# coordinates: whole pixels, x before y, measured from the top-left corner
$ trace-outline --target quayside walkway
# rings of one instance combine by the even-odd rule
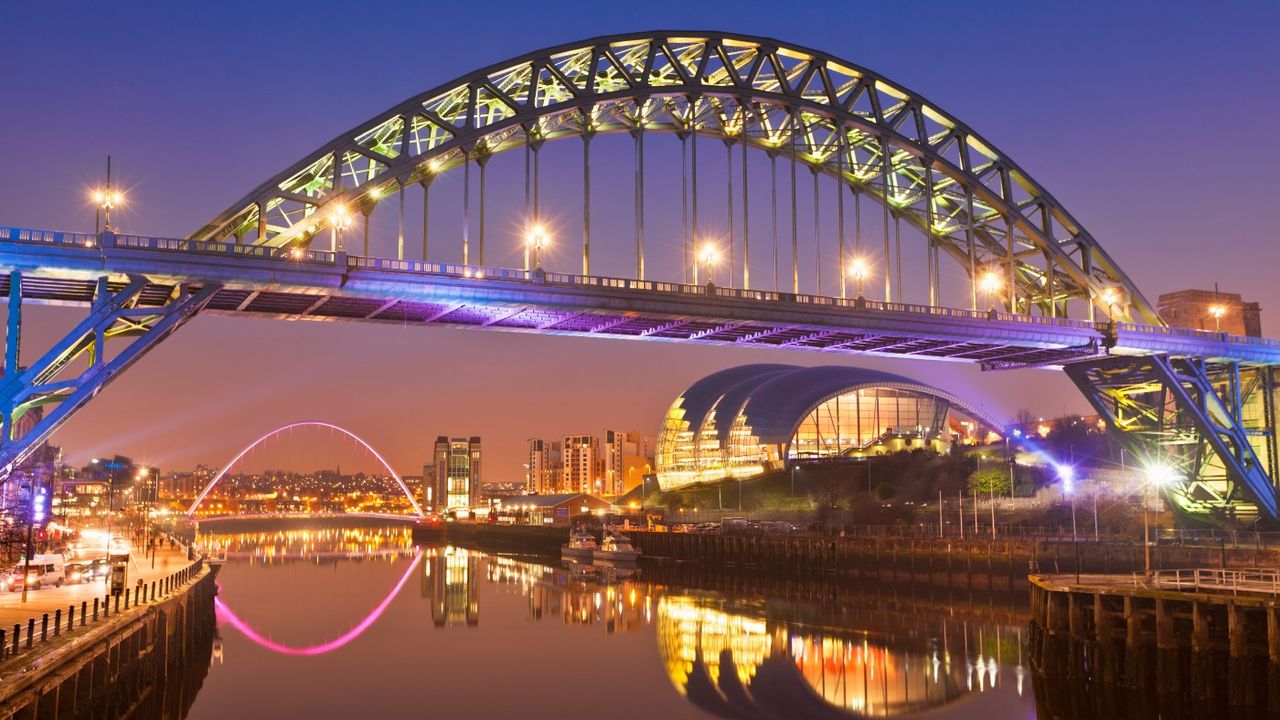
[[[1270,569],[1191,568],[1145,573],[1031,575],[1032,668],[1047,675],[1129,687],[1152,687],[1169,691],[1189,687],[1196,696],[1214,692],[1213,668],[1227,667],[1227,703],[1240,706],[1267,705],[1273,712],[1280,711],[1280,572]]]

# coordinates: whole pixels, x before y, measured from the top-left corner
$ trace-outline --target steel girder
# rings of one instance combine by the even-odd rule
[[[1176,506],[1190,515],[1219,524],[1246,521],[1256,516],[1271,521],[1280,520],[1277,485],[1275,368],[1234,363],[1210,363],[1194,358],[1155,355],[1139,357],[1116,356],[1069,364],[1063,368],[1138,463],[1169,465],[1179,480],[1165,491]]]
[[[0,435],[0,479],[6,476],[73,413],[97,394],[104,386],[206,305],[222,286],[209,282],[194,290],[178,284],[164,297],[145,296],[149,281],[141,276],[130,276],[120,288],[114,290],[106,277],[98,277],[94,299],[85,318],[28,368],[18,364],[21,335],[22,275],[16,272],[9,275],[9,317],[4,378],[0,383],[0,411],[3,415],[3,431]],[[22,422],[25,414],[35,411],[35,422]]]
[[[1070,299],[1107,312],[1104,290],[1118,290],[1123,297],[1111,307],[1119,318],[1162,325],[1154,308],[1088,232],[1057,201],[1004,153],[922,96],[857,65],[822,52],[752,36],[682,31],[607,36],[533,52],[480,70],[403,101],[335,139],[265,183],[191,235],[191,239],[302,246],[330,226],[330,203],[364,213],[413,182],[428,184],[436,174],[504,150],[540,146],[545,140],[607,132],[669,131],[686,138],[691,133],[749,144],[774,155],[792,156],[884,206],[884,216],[906,219],[971,275],[998,267],[1008,280],[1003,305],[1013,313],[1037,307],[1046,315],[1062,315]]]

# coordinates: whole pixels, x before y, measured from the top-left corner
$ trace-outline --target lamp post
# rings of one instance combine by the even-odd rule
[[[1151,552],[1149,511],[1151,486],[1164,487],[1176,481],[1178,477],[1177,471],[1168,465],[1158,462],[1149,466],[1146,470],[1146,481],[1144,485],[1144,500],[1143,504],[1144,524],[1144,567],[1146,576],[1150,577],[1152,573],[1151,566]]]
[[[120,206],[124,203],[125,197],[120,191],[113,189],[111,178],[111,159],[108,155],[107,162],[106,186],[95,190],[90,195],[96,206],[95,217],[95,234],[100,233],[104,228],[108,233],[111,229],[110,220],[110,211],[114,208]],[[105,228],[101,227],[99,222],[105,218]]]
[[[854,257],[850,262],[848,274],[856,281],[857,289],[857,300],[863,301],[863,286],[864,280],[869,276],[869,269],[868,265],[864,259],[860,257]]]
[[[988,269],[982,273],[979,279],[979,287],[986,296],[989,307],[989,312],[994,313],[996,309],[994,300],[995,296],[999,291],[1003,285],[1000,273],[996,270],[992,269]]]
[[[1214,319],[1216,332],[1221,332],[1221,318],[1226,315],[1227,310],[1225,306],[1220,304],[1216,304],[1209,307],[1209,313]]]
[[[693,279],[695,285],[699,284],[699,266],[705,266],[706,279],[708,284],[713,282],[712,270],[714,266],[720,259],[720,251],[713,243],[706,243],[699,252],[694,267],[694,274]]]
[[[1114,322],[1114,313],[1116,306],[1120,300],[1119,292],[1113,287],[1106,287],[1101,294],[1101,298],[1106,305],[1107,309],[1109,322]]]
[[[1073,543],[1078,541],[1076,514],[1076,509],[1074,497],[1074,485],[1075,473],[1074,468],[1068,465],[1061,465],[1056,468],[1063,487],[1063,493],[1069,498],[1072,518]]]
[[[331,218],[331,222],[333,230],[331,234],[331,252],[343,251],[343,232],[351,225],[351,217],[346,205],[340,204],[334,208]]]
[[[540,224],[534,224],[529,230],[526,237],[526,242],[533,251],[534,268],[538,270],[542,269],[542,250],[548,244],[547,235],[544,227]]]

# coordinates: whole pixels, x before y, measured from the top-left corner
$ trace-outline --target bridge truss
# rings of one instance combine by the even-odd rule
[[[1091,235],[1040,185],[994,145],[925,98],[851,62],[769,39],[718,33],[659,32],[606,37],[542,50],[474,72],[404,101],[340,136],[264,183],[186,239],[0,228],[0,271],[7,272],[11,336],[0,408],[5,414],[0,473],[6,473],[72,412],[139,355],[197,311],[293,318],[338,319],[933,358],[981,363],[985,369],[1062,365],[1134,456],[1175,465],[1180,479],[1169,495],[1188,513],[1216,521],[1277,517],[1275,391],[1280,342],[1164,328],[1153,307]],[[622,278],[592,275],[591,148],[595,137],[611,132],[634,144],[634,273]],[[541,149],[547,141],[579,138],[582,150],[581,273],[548,272],[540,262],[537,232],[548,215],[541,202]],[[680,142],[682,271],[674,278],[655,278],[645,250],[645,137],[669,133]],[[486,166],[496,154],[524,152],[523,267],[486,266]],[[699,282],[700,217],[699,148],[709,140],[726,148],[728,288]],[[85,305],[90,313],[81,326],[28,370],[18,362],[22,300]],[[431,262],[427,222],[433,180],[449,170],[464,175],[459,264]],[[774,287],[751,277],[752,240],[748,188],[768,182],[772,199]],[[800,169],[811,175],[816,283],[802,293],[796,193]],[[835,183],[838,287],[823,293],[818,183]],[[370,216],[380,206],[398,214],[395,257],[370,256]],[[782,278],[778,266],[778,160],[789,177],[790,269]],[[927,303],[903,303],[903,228],[923,252],[924,266],[910,268]],[[421,192],[421,251],[410,252],[404,212],[407,192]],[[871,251],[882,268],[850,297],[850,260]],[[965,308],[944,303],[943,263],[964,282]],[[98,362],[100,345],[115,337],[137,340],[112,362]],[[764,152],[770,176],[751,180],[746,151]],[[356,223],[363,231],[363,253],[348,253],[343,232]],[[34,427],[19,421],[36,405],[49,409]],[[856,232],[846,241],[845,201],[852,205]],[[863,235],[864,214],[878,230],[877,248]],[[735,224],[734,153],[742,170]],[[86,370],[73,376],[69,359],[89,358]],[[472,205],[472,171],[478,173],[478,204]],[[979,294],[991,295],[990,310],[980,311]]]

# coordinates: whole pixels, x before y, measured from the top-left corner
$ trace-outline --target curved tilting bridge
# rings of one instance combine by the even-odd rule
[[[424,513],[407,484],[388,462],[375,448],[362,438],[341,426],[321,421],[301,421],[283,425],[261,436],[246,446],[221,468],[201,490],[187,510],[187,518],[193,518],[201,504],[213,489],[240,460],[263,444],[300,428],[312,428],[325,429],[339,434],[356,443],[372,456],[393,479],[404,494],[417,517],[423,517]],[[364,517],[393,518],[397,516],[365,512]],[[220,516],[206,519],[226,519],[234,516]]]
[[[852,62],[808,48],[736,34],[679,31],[610,36],[541,50],[470,73],[390,107],[285,169],[185,239],[0,228],[0,291],[10,296],[10,328],[0,409],[5,414],[0,469],[10,470],[33,446],[148,348],[198,312],[332,320],[339,319],[946,359],[981,363],[987,369],[1062,365],[1134,456],[1170,478],[1169,494],[1184,511],[1218,522],[1278,519],[1275,403],[1280,342],[1167,328],[1125,273],[1060,203],[995,145],[924,97]],[[626,278],[593,275],[591,147],[611,132],[634,146],[633,220],[624,244],[635,265]],[[543,207],[541,157],[546,142],[574,138],[582,145],[580,227],[581,260],[568,274],[543,267],[546,219],[566,214]],[[670,261],[646,251],[645,218],[660,210],[645,205],[646,138],[665,132],[680,144],[680,238],[660,237],[664,248],[680,247],[679,271],[666,278],[654,270]],[[502,255],[524,255],[520,267],[491,267],[495,239],[486,232],[486,166],[507,151],[524,156],[523,237],[500,237]],[[81,303],[91,309],[83,324],[25,369],[18,355],[22,301]],[[436,263],[442,243],[427,231],[432,182],[447,171],[463,176],[460,236],[447,238],[446,251],[462,263]],[[715,191],[717,219],[709,226],[708,191],[698,192],[709,142],[725,149],[727,192]],[[394,256],[372,257],[369,234],[374,215],[395,217]],[[768,185],[772,216],[766,233],[745,212]],[[796,185],[812,183],[812,221],[801,238]],[[421,196],[422,232],[405,228],[406,197]],[[727,255],[727,270],[718,284],[705,283],[711,260]],[[762,248],[772,248],[771,283],[760,278]],[[768,173],[752,171],[748,150],[767,156]],[[820,187],[833,187],[836,201],[823,210]],[[22,420],[34,407],[44,408],[38,421]]]

